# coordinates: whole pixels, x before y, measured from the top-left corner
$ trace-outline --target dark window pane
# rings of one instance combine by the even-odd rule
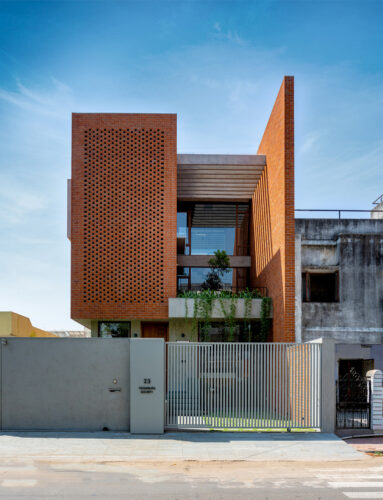
[[[99,322],[98,327],[98,336],[106,338],[111,337],[131,337],[131,323],[126,321],[127,322]]]
[[[212,342],[255,342],[259,341],[260,322],[252,320],[253,321],[237,321],[232,329],[223,322],[212,322],[208,328],[204,330],[203,324],[199,322],[199,341]]]
[[[312,302],[337,302],[337,273],[310,273],[309,278],[310,282],[309,299]]]
[[[302,273],[302,301],[305,302],[308,300],[307,293],[307,275],[306,273]]]

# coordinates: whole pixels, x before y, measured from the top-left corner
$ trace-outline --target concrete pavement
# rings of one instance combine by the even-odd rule
[[[217,500],[247,499],[256,500],[289,500],[293,499],[310,500],[330,500],[352,498],[383,498],[382,478],[383,472],[383,458],[371,458],[367,461],[325,462],[297,462],[203,461],[156,462],[118,461],[88,461],[77,458],[76,463],[56,457],[52,460],[27,458],[15,460],[0,459],[0,498],[25,499],[85,499],[89,498],[142,500],[155,499],[178,500],[182,499]]]
[[[73,463],[86,460],[95,461],[184,461],[188,460],[207,461],[296,461],[300,462],[307,461],[327,462],[332,461],[363,461],[371,458],[348,445],[333,434],[309,433],[257,433],[235,432],[192,432],[184,433],[178,432],[155,436],[151,435],[132,435],[128,433],[96,432],[91,433],[65,432],[2,432],[0,436],[0,459],[12,459],[27,458],[68,460]]]

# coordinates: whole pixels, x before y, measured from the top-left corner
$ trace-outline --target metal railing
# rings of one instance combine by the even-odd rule
[[[321,428],[321,344],[247,343],[210,343],[168,342],[167,347],[167,376],[166,427],[171,428],[277,428]]]
[[[223,284],[221,291],[230,292],[237,294],[246,290],[250,290],[250,291],[254,292],[254,295],[259,295],[260,298],[268,296],[268,287],[257,287],[253,288],[243,287],[235,287],[229,284]],[[190,286],[187,284],[181,284],[178,281],[177,294],[181,294],[188,291],[200,291],[205,290],[202,288],[202,284],[191,284]]]
[[[338,219],[342,219],[341,214],[344,213],[369,213],[369,214],[373,211],[374,213],[378,213],[382,212],[383,214],[383,210],[377,210],[373,209],[369,210],[355,209],[356,210],[350,209],[295,209],[295,212],[313,212],[320,213],[318,212],[333,213],[338,214]]]
[[[383,194],[381,195],[374,201],[373,202],[374,205],[378,205],[383,202]]]

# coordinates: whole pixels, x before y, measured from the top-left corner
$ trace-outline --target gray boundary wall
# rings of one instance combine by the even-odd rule
[[[10,338],[2,338],[0,343],[1,357],[1,429],[6,430],[78,430],[95,431],[107,428],[114,431],[128,431],[130,427],[129,417],[130,383],[130,339],[98,339]]]
[[[335,431],[336,421],[336,375],[335,350],[335,341],[331,339],[319,338],[308,342],[311,343],[318,343],[322,344],[321,375],[321,432],[328,433],[332,433]]]

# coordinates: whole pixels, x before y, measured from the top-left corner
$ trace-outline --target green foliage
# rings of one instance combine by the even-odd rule
[[[222,276],[227,272],[228,272],[228,268],[230,265],[230,260],[225,250],[216,250],[214,253],[214,257],[210,258],[208,262],[210,267],[210,268],[215,269],[219,272],[220,272]]]
[[[270,320],[271,304],[272,302],[270,297],[263,297],[262,300],[261,306],[260,323],[261,321],[260,330],[260,341],[265,342],[267,339],[270,328]]]
[[[225,250],[216,250],[214,253],[214,257],[210,258],[209,263],[210,270],[205,281],[203,282],[201,286],[203,290],[220,290],[222,287],[222,279],[225,274],[229,272],[228,268],[230,265],[230,260]]]
[[[198,322],[201,321],[201,341],[206,341],[208,338],[208,332],[211,325],[211,318],[214,301],[218,300],[224,317],[225,326],[228,332],[228,341],[234,341],[236,318],[236,308],[238,299],[244,299],[245,307],[244,318],[247,329],[250,326],[251,300],[262,298],[261,308],[260,323],[259,341],[266,341],[270,326],[271,297],[262,297],[257,290],[250,290],[247,288],[239,293],[225,290],[211,290],[207,289],[200,291],[185,291],[178,294],[179,298],[190,298],[194,299],[193,323],[193,332],[198,334]],[[190,318],[186,300],[185,313],[185,319]],[[249,342],[251,339],[251,332],[249,328]]]
[[[196,299],[208,297],[213,297],[213,299],[224,298],[246,299],[250,300],[253,299],[262,298],[262,295],[256,290],[250,290],[247,288],[244,290],[236,293],[229,290],[218,290],[220,291],[212,290],[203,290],[199,291],[193,290],[188,290],[178,293],[178,298],[191,298]]]

